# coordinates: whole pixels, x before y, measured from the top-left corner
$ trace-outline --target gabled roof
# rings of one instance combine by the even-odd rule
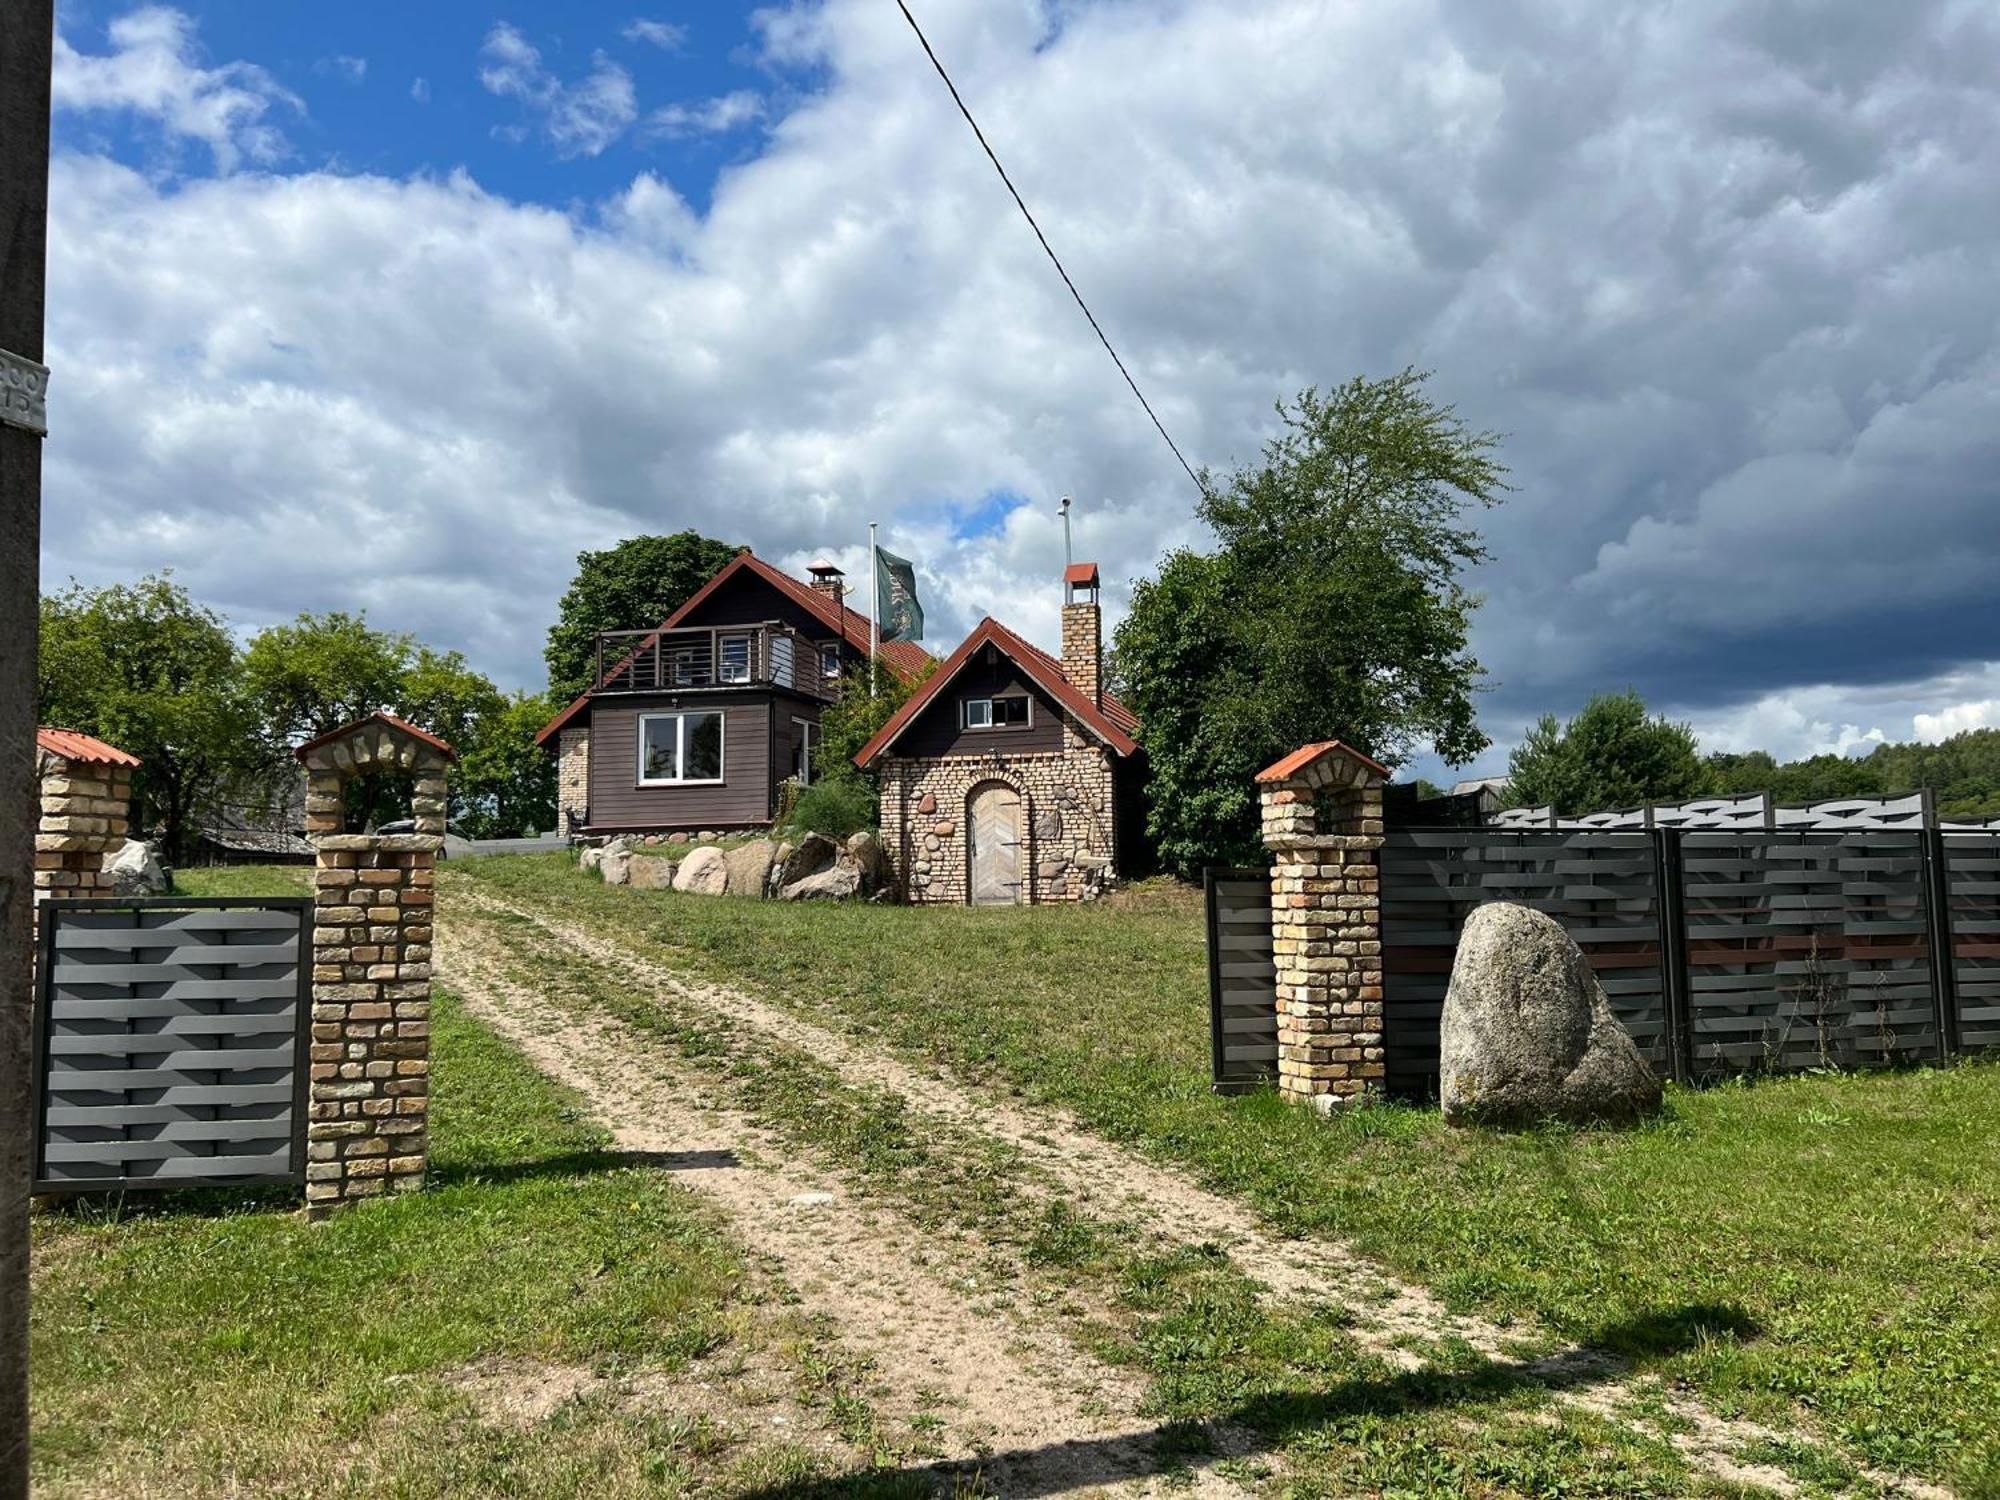
[[[409,735],[440,751],[450,760],[455,761],[459,758],[454,747],[441,738],[397,716],[378,710],[360,719],[313,738],[295,748],[294,756],[302,761],[314,750],[370,725],[378,724]]]
[[[946,688],[981,648],[989,643],[1011,658],[1035,683],[1063,706],[1080,724],[1120,756],[1133,755],[1139,747],[1133,737],[1139,729],[1137,718],[1115,697],[1104,693],[1101,708],[1070,682],[1057,659],[1028,643],[989,615],[943,665],[911,695],[855,757],[855,765],[866,768],[887,752],[906,727]]]
[[[1256,774],[1254,782],[1266,784],[1290,780],[1324,759],[1331,757],[1348,761],[1385,779],[1392,773],[1378,762],[1338,740],[1331,740],[1302,746]]]
[[[606,682],[616,678],[665,631],[677,628],[686,617],[733,578],[747,571],[766,582],[815,616],[863,655],[867,654],[872,630],[868,616],[843,604],[761,560],[746,548],[727,564],[605,674]],[[928,652],[915,642],[892,641],[879,644],[881,660],[906,681],[915,679],[934,661]],[[593,690],[585,690],[539,731],[534,742],[541,746],[568,724],[587,703]]]
[[[67,760],[80,763],[135,767],[142,763],[139,758],[100,739],[77,731],[48,727],[37,727],[36,742],[38,749]]]

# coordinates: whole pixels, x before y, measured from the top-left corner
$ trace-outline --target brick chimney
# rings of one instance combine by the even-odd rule
[[[823,558],[809,564],[810,588],[839,603],[845,590],[844,573],[837,565]]]
[[[1064,572],[1065,594],[1061,626],[1061,662],[1065,677],[1095,705],[1102,706],[1102,650],[1099,596],[1099,571],[1095,563],[1073,563]]]

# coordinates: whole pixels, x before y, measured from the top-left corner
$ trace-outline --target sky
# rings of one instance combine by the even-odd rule
[[[796,570],[823,553],[864,577],[867,525],[917,563],[936,652],[991,612],[1048,647],[1057,645],[1062,494],[1075,497],[1076,553],[1103,565],[1110,622],[1168,549],[1207,545],[1190,484],[1069,299],[890,0],[532,6],[61,1],[51,193],[44,585],[122,581],[163,568],[245,631],[308,610],[349,609],[467,656],[505,686],[541,687],[543,638],[581,550],[691,526]],[[1221,473],[1257,459],[1280,397],[1414,364],[1472,426],[1502,432],[1513,492],[1481,522],[1493,558],[1474,578],[1488,754],[1447,776],[1497,773],[1526,724],[1628,686],[1697,728],[1706,747],[1799,756],[2000,723],[2000,191],[2000,10],[1979,0],[912,0],[912,6],[1071,273],[1184,453]]]

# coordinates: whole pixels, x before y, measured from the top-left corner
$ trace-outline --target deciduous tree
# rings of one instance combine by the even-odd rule
[[[625,539],[607,550],[580,552],[575,576],[559,604],[557,621],[550,629],[545,650],[551,696],[565,702],[590,686],[595,666],[595,642],[600,632],[649,629],[659,625],[741,549],[688,530],[668,535],[644,535]]]
[[[1471,429],[1427,394],[1425,373],[1408,370],[1384,380],[1356,379],[1326,394],[1312,388],[1278,409],[1282,427],[1261,458],[1209,490],[1197,510],[1220,543],[1213,554],[1182,550],[1167,556],[1156,579],[1141,582],[1114,642],[1119,673],[1141,725],[1151,771],[1149,829],[1164,865],[1184,875],[1215,861],[1241,862],[1258,856],[1254,771],[1302,743],[1338,737],[1393,765],[1424,744],[1454,763],[1469,758],[1488,743],[1477,727],[1472,698],[1482,669],[1466,647],[1473,598],[1460,579],[1485,554],[1467,513],[1496,502],[1507,488],[1496,435]]]
[[[1571,816],[1695,797],[1710,788],[1711,777],[1690,727],[1650,713],[1635,690],[1595,696],[1565,724],[1546,714],[1511,755],[1508,799],[1516,805],[1553,805],[1559,814]]]

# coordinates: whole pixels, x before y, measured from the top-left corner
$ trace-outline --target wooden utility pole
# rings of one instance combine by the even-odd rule
[[[0,8],[0,1500],[20,1500],[28,1494],[28,1226],[30,1087],[32,837],[37,820],[35,750],[41,452],[46,374],[42,367],[54,0],[7,0]]]

